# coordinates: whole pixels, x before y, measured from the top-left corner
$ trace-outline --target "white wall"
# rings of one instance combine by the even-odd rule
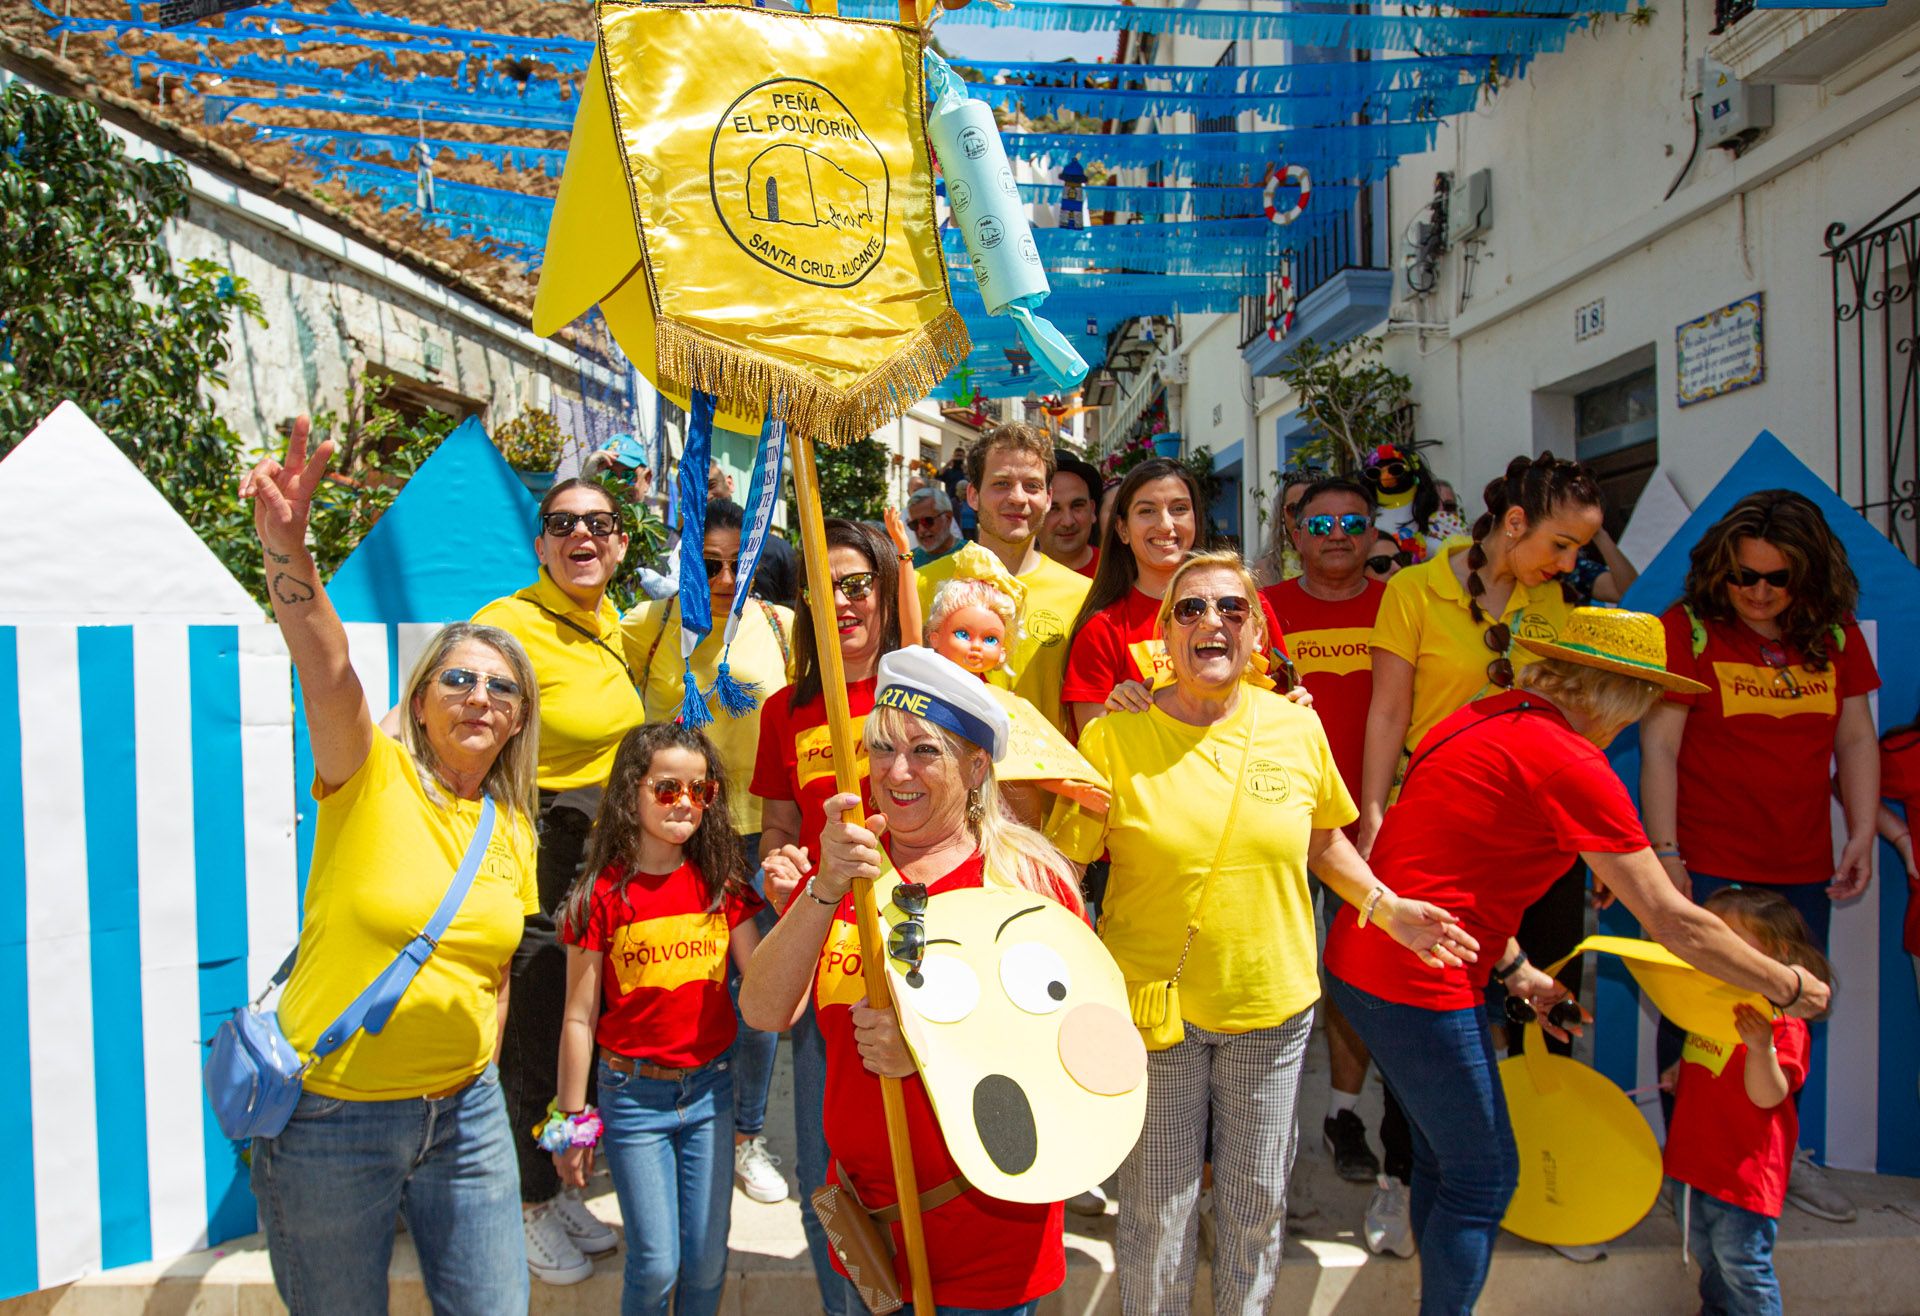
[[[1660,3],[1647,26],[1611,21],[1534,64],[1524,80],[1443,130],[1439,148],[1394,170],[1390,220],[1396,235],[1430,195],[1434,172],[1493,169],[1493,227],[1477,250],[1471,295],[1462,301],[1465,248],[1446,253],[1435,294],[1409,303],[1404,283],[1395,290],[1407,316],[1451,323],[1451,337],[1391,334],[1388,362],[1413,377],[1420,436],[1444,442],[1433,455],[1439,472],[1477,488],[1517,452],[1547,449],[1571,455],[1571,393],[1654,361],[1661,461],[1689,502],[1707,492],[1761,428],[1770,428],[1817,472],[1834,467],[1831,266],[1823,257],[1823,232],[1834,221],[1860,226],[1911,190],[1920,131],[1920,79],[1912,75],[1920,24],[1876,44],[1875,54],[1817,84],[1775,87],[1775,127],[1742,157],[1703,147],[1700,160],[1669,201],[1661,200],[1686,158],[1693,129],[1686,70],[1705,47],[1712,0]],[[1757,291],[1765,293],[1765,382],[1681,409],[1675,398],[1675,327]],[[1606,330],[1585,342],[1574,341],[1574,309],[1604,297]]]

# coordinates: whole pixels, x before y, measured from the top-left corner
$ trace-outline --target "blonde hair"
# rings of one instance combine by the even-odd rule
[[[426,693],[426,687],[453,649],[470,640],[493,649],[506,661],[524,697],[522,726],[502,746],[481,785],[511,824],[531,826],[538,813],[537,794],[539,697],[535,671],[522,645],[509,633],[497,627],[461,622],[447,625],[435,634],[413,664],[403,692],[399,740],[413,760],[425,794],[435,804],[446,808],[438,761],[413,710],[414,699]]]
[[[1520,668],[1514,677],[1515,688],[1538,693],[1557,704],[1581,713],[1596,730],[1613,734],[1642,718],[1662,696],[1662,688],[1653,683],[1627,674],[1556,658],[1541,658]]]
[[[1246,593],[1256,637],[1255,652],[1265,650],[1270,642],[1257,584],[1241,557],[1231,550],[1216,550],[1190,555],[1173,573],[1155,619],[1162,638],[1169,633],[1172,611],[1179,598],[1182,584],[1189,575],[1198,571],[1217,569],[1229,571],[1239,579]]]
[[[1010,655],[1023,639],[1020,609],[1009,594],[988,581],[976,578],[956,576],[943,583],[934,594],[921,642],[931,645],[930,637],[949,615],[967,606],[980,607],[999,617],[1006,626],[1006,637],[1001,649],[1001,665],[1011,673]]]
[[[1070,863],[1040,832],[1019,822],[1006,807],[990,765],[979,793],[982,817],[972,829],[984,859],[986,879],[991,884],[1017,887],[1058,901],[1066,894],[1068,908],[1083,916],[1078,878]],[[863,738],[870,751],[878,742],[899,741],[922,731],[933,736],[945,751],[960,762],[987,751],[956,733],[897,708],[876,707],[866,718]]]

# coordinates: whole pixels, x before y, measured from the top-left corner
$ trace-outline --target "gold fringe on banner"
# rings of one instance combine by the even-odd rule
[[[721,411],[757,415],[773,404],[793,435],[831,446],[841,446],[871,437],[874,431],[902,417],[916,401],[928,395],[971,352],[971,338],[959,313],[948,307],[849,391],[837,390],[811,374],[689,328],[663,316],[655,321],[655,348],[661,383],[669,388],[714,393]]]

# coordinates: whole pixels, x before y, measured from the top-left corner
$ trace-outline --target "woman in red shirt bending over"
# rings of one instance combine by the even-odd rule
[[[1026,1316],[1065,1281],[1063,1206],[1018,1204],[993,1198],[961,1181],[890,1004],[868,1005],[850,886],[855,876],[878,878],[889,859],[903,882],[895,898],[917,887],[927,929],[938,928],[943,893],[995,884],[1022,887],[1081,912],[1072,867],[1039,833],[1017,823],[1001,801],[992,770],[1010,738],[1007,716],[975,675],[916,645],[880,659],[876,703],[863,731],[877,813],[861,824],[837,820],[862,803],[853,793],[838,794],[827,802],[820,864],[747,969],[740,997],[749,1027],[783,1028],[811,998],[826,1050],[825,1133],[836,1169],[867,1210],[880,1213],[896,1203],[879,1076],[903,1078],[910,1141],[921,1193],[928,1265],[936,1307]],[[896,1218],[891,1223],[898,1280],[907,1289],[905,1254]]]
[[[763,903],[750,888],[744,844],[731,825],[725,774],[718,753],[701,731],[674,723],[649,723],[627,733],[616,753],[581,873],[561,910],[561,939],[568,947],[568,994],[559,1055],[558,1095],[537,1137],[554,1158],[561,1182],[584,1188],[600,1129],[585,1101],[588,1069],[598,1043],[597,1081],[608,1161],[628,1235],[622,1313],[700,1316],[717,1310],[725,1277],[732,1181],[733,1085],[727,1055],[737,1033],[727,982],[728,960],[743,968],[760,939],[753,920]]]
[[[1650,712],[1642,732],[1641,807],[1655,850],[1676,888],[1698,902],[1731,885],[1761,885],[1777,890],[1805,918],[1817,949],[1827,952],[1832,903],[1860,896],[1870,879],[1879,791],[1879,753],[1868,696],[1881,682],[1853,616],[1860,591],[1844,549],[1810,499],[1788,490],[1766,490],[1744,497],[1694,546],[1683,599],[1664,615],[1669,668],[1708,687],[1698,696],[1670,695]],[[1812,1215],[1843,1222],[1854,1218],[1855,1208],[1802,1153],[1797,1155],[1789,1201]],[[1832,854],[1829,762],[1835,762],[1849,836],[1837,866]],[[1678,1060],[1683,1035],[1663,1022],[1656,1044],[1662,1069]]]
[[[1679,896],[1649,847],[1632,802],[1601,750],[1668,689],[1699,691],[1700,685],[1668,672],[1662,627],[1646,614],[1583,607],[1572,612],[1554,640],[1514,639],[1541,659],[1520,669],[1512,690],[1467,705],[1436,725],[1413,751],[1398,803],[1386,813],[1369,865],[1398,898],[1430,901],[1454,913],[1481,948],[1477,966],[1432,967],[1369,926],[1376,907],[1342,907],[1330,926],[1325,955],[1330,994],[1364,1042],[1409,1119],[1415,1139],[1410,1219],[1421,1256],[1421,1316],[1467,1316],[1485,1281],[1494,1239],[1518,1181],[1518,1157],[1484,1013],[1488,973],[1545,1021],[1568,989],[1530,963],[1515,936],[1523,913],[1574,861],[1584,857],[1600,885],[1617,895],[1651,936],[1699,969],[1736,986],[1760,992],[1785,1012],[1804,1018],[1825,1010],[1829,990],[1820,980],[1750,948],[1720,920]]]

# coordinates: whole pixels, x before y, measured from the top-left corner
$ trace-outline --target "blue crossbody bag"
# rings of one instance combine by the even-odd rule
[[[254,1001],[235,1009],[211,1039],[202,1078],[208,1099],[223,1134],[233,1140],[278,1136],[290,1119],[299,1100],[306,1070],[344,1044],[360,1029],[379,1034],[418,972],[433,953],[471,888],[491,838],[496,809],[491,796],[484,798],[477,828],[450,886],[428,924],[322,1034],[305,1061],[283,1035],[275,1012],[260,1008],[267,996],[290,976],[298,951],[297,945]]]

